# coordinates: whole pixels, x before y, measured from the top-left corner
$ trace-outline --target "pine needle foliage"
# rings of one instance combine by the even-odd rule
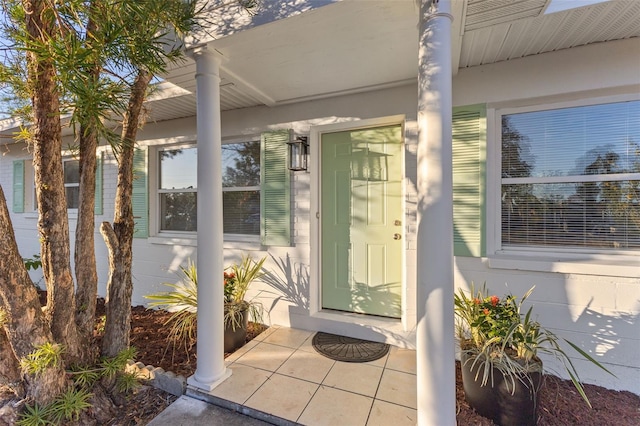
[[[25,373],[37,376],[43,372],[48,368],[61,366],[63,349],[60,345],[48,342],[36,347],[34,351],[21,360],[21,367]]]

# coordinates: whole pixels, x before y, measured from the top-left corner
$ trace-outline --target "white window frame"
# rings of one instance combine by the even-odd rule
[[[179,239],[191,240],[197,237],[197,231],[161,230],[161,194],[165,193],[184,192],[193,192],[197,193],[197,187],[191,190],[187,189],[177,189],[173,190],[160,188],[160,175],[161,171],[160,164],[160,152],[162,151],[186,148],[197,148],[196,141],[187,141],[187,142],[176,144],[165,144],[155,146],[151,153],[153,157],[149,159],[148,172],[149,204],[150,208],[149,217],[149,229],[154,231],[149,234],[162,238]]]
[[[195,140],[188,140],[181,143],[173,144],[160,144],[151,146],[150,158],[148,170],[149,184],[149,203],[150,209],[149,220],[150,238],[152,243],[161,244],[179,244],[191,246],[197,245],[197,231],[169,231],[160,229],[161,198],[159,194],[170,192],[185,192],[185,190],[162,190],[159,188],[160,176],[160,168],[159,159],[160,151],[184,148],[197,148],[197,144]],[[225,233],[224,238],[225,242],[251,243],[251,249],[255,243],[260,244],[260,235],[235,234]],[[252,136],[243,138],[225,139],[222,144],[246,143],[251,142],[260,143],[260,136]],[[241,187],[223,187],[223,192],[228,191],[261,191],[261,186]],[[241,245],[237,247],[235,245],[231,248],[249,248],[250,247]],[[197,193],[197,187],[193,190]]]
[[[502,127],[502,116],[512,114],[545,110],[586,106],[640,100],[639,93],[613,96],[586,98],[578,100],[547,102],[530,102],[491,104],[487,106],[487,263],[490,268],[517,270],[584,274],[610,276],[637,277],[639,252],[631,250],[600,250],[596,248],[528,247],[502,247],[502,219],[501,214],[502,166],[501,149]],[[545,180],[545,178],[527,178],[532,183]]]
[[[66,163],[73,161],[77,161],[79,166],[79,159],[72,157],[63,157],[62,161],[63,163],[63,181],[64,179],[64,169],[65,163]],[[65,194],[66,196],[66,188],[75,187],[77,187],[79,192],[80,184],[79,179],[80,181],[79,175],[78,177],[78,182],[76,183],[70,183],[64,182]],[[78,207],[74,207],[76,208],[67,208],[68,213],[69,212],[76,213],[78,212]]]
[[[257,235],[224,233],[224,240],[244,242],[254,242],[259,243],[260,239],[260,233]],[[256,143],[260,145],[260,136],[254,136],[254,137],[227,139],[222,142],[223,145],[245,143]],[[221,192],[248,191],[258,191],[259,194],[262,189],[260,184],[256,186],[238,187],[223,187]],[[262,164],[260,164],[261,168]],[[261,216],[260,220],[262,220]]]

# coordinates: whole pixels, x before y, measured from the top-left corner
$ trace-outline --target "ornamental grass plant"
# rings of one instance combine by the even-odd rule
[[[152,294],[144,297],[150,300],[149,307],[163,308],[174,314],[164,323],[171,327],[170,338],[175,350],[176,345],[182,346],[187,350],[196,342],[197,291],[198,281],[196,264],[190,260],[186,267],[180,267],[178,283],[163,283],[173,290],[170,291]],[[249,256],[242,256],[241,262],[225,268],[223,279],[224,303],[224,317],[225,327],[235,330],[240,327],[244,327],[243,317],[246,311],[254,322],[263,323],[263,305],[255,299],[246,300],[246,296],[252,282],[262,277],[264,273],[262,269],[266,258],[255,261]]]
[[[535,286],[530,289],[519,299],[511,294],[501,298],[488,292],[485,284],[477,292],[472,283],[469,295],[461,288],[454,296],[454,310],[456,318],[456,331],[462,352],[470,357],[467,362],[472,362],[472,371],[479,365],[476,380],[481,378],[482,386],[486,386],[490,382],[493,387],[493,368],[499,370],[504,376],[511,389],[515,389],[516,381],[525,382],[529,373],[542,372],[542,363],[539,354],[551,355],[561,362],[575,387],[586,403],[591,407],[573,363],[559,343],[560,339],[552,332],[544,327],[532,317],[533,305],[524,313],[522,312],[523,304],[532,293]],[[588,354],[572,342],[561,339],[587,360],[610,374],[614,375]]]
[[[224,317],[225,327],[230,327],[234,332],[237,328],[245,326],[243,325],[244,312],[248,312],[249,316],[254,322],[263,323],[263,305],[254,298],[247,300],[246,296],[251,284],[265,275],[263,268],[266,256],[257,261],[248,256],[242,256],[240,263],[231,265],[224,273]]]

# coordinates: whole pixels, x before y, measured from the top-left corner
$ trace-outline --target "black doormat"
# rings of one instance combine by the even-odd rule
[[[312,344],[315,350],[322,355],[331,359],[338,361],[359,363],[373,361],[383,357],[388,353],[390,345],[386,344],[342,336],[321,332],[317,332],[312,339]]]

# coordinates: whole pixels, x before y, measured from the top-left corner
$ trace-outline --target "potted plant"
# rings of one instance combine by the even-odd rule
[[[513,295],[500,298],[487,292],[486,285],[476,292],[472,284],[470,297],[461,288],[454,296],[454,308],[456,319],[456,329],[461,351],[461,364],[465,397],[471,406],[480,414],[491,419],[498,425],[535,425],[537,421],[537,411],[539,403],[539,394],[543,378],[543,364],[538,354],[551,354],[561,361],[574,385],[587,404],[591,407],[573,363],[559,344],[559,338],[552,332],[544,328],[532,318],[532,305],[524,315],[521,311],[522,304],[532,293],[534,286],[519,300]],[[611,374],[608,370],[580,348],[566,339],[562,339],[584,358]]]
[[[224,317],[225,331],[224,344],[226,353],[243,345],[246,338],[248,322],[250,316],[256,323],[262,323],[263,307],[259,301],[246,299],[246,294],[252,282],[262,277],[264,273],[262,268],[266,257],[256,261],[247,256],[243,256],[239,264],[234,264],[225,270],[224,275]]]
[[[243,345],[246,337],[248,323],[250,316],[256,323],[262,323],[263,309],[261,302],[254,300],[245,300],[247,292],[252,282],[264,275],[262,268],[266,258],[256,261],[247,256],[243,256],[240,264],[235,264],[225,269],[223,278],[224,304],[224,324],[225,328],[224,351],[229,352]],[[195,264],[189,260],[188,266],[180,268],[181,279],[177,284],[169,283],[163,283],[172,288],[172,291],[153,294],[144,296],[152,301],[148,307],[160,307],[174,313],[164,324],[172,326],[169,335],[174,347],[178,344],[183,345],[186,350],[195,343],[195,335],[197,304],[197,270]]]

